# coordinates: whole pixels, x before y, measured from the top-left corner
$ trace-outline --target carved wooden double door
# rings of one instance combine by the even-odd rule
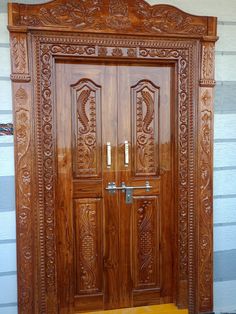
[[[56,224],[57,228],[57,252],[59,299],[60,313],[71,313],[95,309],[106,309],[172,302],[174,291],[173,259],[174,249],[174,220],[173,157],[174,143],[171,143],[173,111],[171,107],[174,87],[172,67],[164,64],[158,64],[98,63],[77,63],[62,61],[56,64],[57,159],[58,171]]]

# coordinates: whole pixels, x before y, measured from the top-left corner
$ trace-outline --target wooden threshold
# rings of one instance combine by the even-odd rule
[[[166,304],[162,305],[157,305],[140,307],[111,310],[104,311],[88,312],[86,314],[134,314],[146,314],[144,313],[153,314],[188,314],[188,310],[187,309],[183,310],[184,309],[179,310],[174,304]]]

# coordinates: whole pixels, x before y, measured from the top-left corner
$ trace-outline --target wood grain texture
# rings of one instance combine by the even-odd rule
[[[20,214],[23,207],[29,211],[22,230],[22,216],[17,215],[17,228],[22,231],[18,241],[18,269],[23,269],[19,276],[19,313],[73,313],[74,305],[79,310],[89,302],[74,295],[74,285],[72,285],[74,236],[72,198],[91,199],[104,198],[104,188],[111,180],[119,184],[121,179],[127,182],[132,167],[125,169],[122,165],[128,123],[119,118],[122,128],[118,136],[112,132],[119,113],[110,106],[102,112],[110,119],[110,127],[101,133],[104,143],[111,141],[113,166],[107,170],[105,157],[106,147],[102,145],[96,156],[103,156],[100,165],[93,160],[98,177],[85,179],[83,185],[80,178],[72,181],[70,164],[72,136],[69,131],[57,133],[58,125],[63,124],[63,116],[56,111],[55,70],[57,60],[62,58],[66,68],[69,59],[81,64],[82,59],[87,68],[95,60],[101,65],[104,61],[125,62],[131,66],[131,60],[137,64],[154,65],[158,68],[161,64],[170,67],[172,75],[162,80],[171,82],[173,91],[170,102],[174,104],[170,116],[173,127],[171,133],[163,136],[158,144],[155,138],[155,143],[159,156],[161,181],[159,183],[153,172],[148,178],[161,196],[160,203],[175,210],[172,220],[176,236],[170,236],[171,225],[160,206],[160,215],[164,228],[160,235],[160,243],[171,242],[175,237],[174,248],[176,255],[173,273],[166,271],[171,260],[171,250],[166,250],[164,255],[165,274],[161,283],[164,287],[161,295],[157,290],[156,295],[163,302],[170,302],[170,296],[181,306],[188,305],[190,314],[212,312],[212,209],[208,210],[212,200],[212,149],[212,90],[214,83],[213,49],[216,38],[216,18],[191,16],[171,6],[161,5],[151,6],[142,0],[132,1],[89,1],[68,3],[62,0],[58,0],[39,6],[9,4],[9,27],[11,34],[12,74],[16,123],[20,137],[16,142],[16,151],[23,151],[23,157],[16,153],[16,168],[18,187],[22,186],[17,193],[17,207]],[[129,212],[120,211],[124,206],[124,198],[106,195],[104,202],[105,233],[109,235],[104,249],[105,299],[107,308],[128,306],[130,294],[129,256],[125,257],[119,252],[119,245],[129,246],[130,242],[124,235],[128,229],[126,223],[117,228],[120,217],[129,222]],[[86,117],[95,92],[91,92],[93,97],[82,104],[77,121],[79,129],[83,132],[86,128]],[[155,94],[148,96],[145,92],[143,107],[147,117]],[[113,82],[113,88],[103,98],[112,103],[111,95],[118,100],[117,83]],[[101,295],[97,294],[91,302],[91,309],[99,308],[103,303]],[[146,297],[154,301],[153,294],[136,294],[136,305],[141,304]],[[163,199],[163,188],[173,191],[173,198]],[[109,86],[113,71],[108,66],[105,84]],[[130,178],[129,183],[138,185],[145,182],[145,177],[138,179]],[[89,90],[84,85],[75,98],[78,106],[83,89]],[[122,273],[126,281],[121,290],[118,278]],[[28,99],[21,101],[23,93],[16,93],[21,89],[26,91]],[[28,110],[36,115],[30,124]],[[62,111],[71,116],[70,108],[66,106]],[[102,85],[91,77],[93,87]],[[27,102],[32,96],[34,100],[32,109]],[[154,126],[148,122],[144,130],[148,131]],[[144,77],[131,84],[133,86],[143,79],[151,80]],[[170,135],[171,144],[163,140]],[[160,120],[160,132],[165,129],[161,124],[163,116]],[[34,87],[29,80],[34,76]],[[28,202],[25,207],[25,197],[27,192]],[[17,115],[21,110],[27,116]],[[154,196],[147,192],[145,198]],[[78,83],[78,77],[70,85]],[[201,96],[197,99],[197,87]],[[135,197],[143,197],[138,191]],[[22,135],[26,140],[20,144]],[[23,171],[26,163],[28,172]],[[61,150],[58,141],[64,145]],[[102,170],[105,174],[101,182]],[[82,228],[79,222],[76,229]],[[201,76],[198,70],[201,64]],[[80,79],[89,79],[86,75]],[[60,260],[62,250],[64,258]],[[33,60],[29,66],[28,59]],[[28,182],[36,182],[33,186]],[[124,111],[128,113],[126,105]],[[57,34],[50,32],[56,30]]]

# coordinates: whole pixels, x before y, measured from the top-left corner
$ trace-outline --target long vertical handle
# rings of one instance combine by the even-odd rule
[[[124,163],[127,168],[129,164],[129,145],[128,141],[126,141],[124,142],[125,146],[125,154]]]
[[[110,168],[111,166],[112,161],[111,152],[111,143],[109,142],[107,142],[107,167]]]

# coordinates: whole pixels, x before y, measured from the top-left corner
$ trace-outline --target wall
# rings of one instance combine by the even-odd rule
[[[216,49],[216,76],[217,82],[215,104],[215,150],[214,173],[214,257],[215,269],[214,273],[215,279],[214,287],[215,297],[215,311],[231,311],[236,309],[236,180],[236,40],[236,0],[167,0],[163,1],[149,0],[149,3],[166,3],[174,5],[188,12],[203,15],[214,15],[218,17],[218,32],[220,37]],[[0,136],[0,292],[0,314],[17,314],[16,259],[14,187],[13,136]],[[12,122],[11,84],[9,79],[10,71],[9,41],[7,29],[7,0],[0,0],[0,7],[0,123],[7,123]],[[41,0],[21,1],[19,0],[15,2],[41,3],[48,2]]]

